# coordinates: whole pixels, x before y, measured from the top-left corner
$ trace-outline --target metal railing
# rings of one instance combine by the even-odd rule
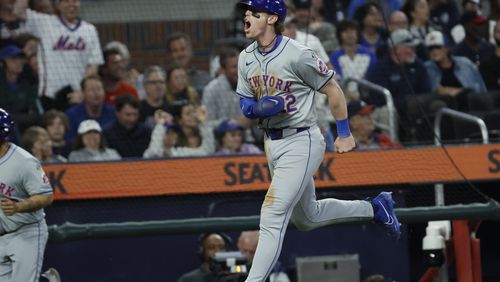
[[[441,135],[441,122],[443,115],[447,115],[461,120],[470,122],[475,123],[479,126],[482,138],[482,144],[488,144],[489,140],[488,131],[485,122],[480,118],[472,115],[447,108],[441,108],[436,114],[434,122],[434,131],[435,135],[434,142],[435,140],[435,145],[439,146],[442,144]],[[444,184],[435,184],[434,188],[435,196],[435,202],[436,206],[444,206],[445,202],[444,195]]]
[[[441,145],[441,122],[443,115],[448,115],[455,118],[473,123],[476,123],[479,127],[481,133],[482,139],[482,144],[488,144],[489,142],[488,130],[486,125],[484,121],[480,118],[473,115],[457,111],[452,109],[446,108],[441,108],[436,114],[434,122],[435,141],[435,145]]]
[[[396,112],[391,92],[387,89],[381,86],[368,81],[363,79],[359,79],[350,77],[350,78],[345,79],[344,84],[345,89],[350,82],[354,82],[372,91],[377,92],[383,94],[386,101],[387,109],[388,109],[389,121],[388,129],[390,137],[394,140],[398,140],[396,125]]]

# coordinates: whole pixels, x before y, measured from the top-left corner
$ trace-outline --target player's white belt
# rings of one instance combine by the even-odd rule
[[[290,136],[295,134],[309,129],[309,127],[302,127],[298,128],[263,128],[264,131],[268,137],[272,140],[279,140]]]

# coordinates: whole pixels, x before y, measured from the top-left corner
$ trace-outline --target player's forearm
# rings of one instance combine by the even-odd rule
[[[331,80],[331,82],[324,86],[321,90],[321,92],[327,95],[330,108],[331,111],[336,120],[343,120],[347,118],[347,110],[345,97],[343,91],[335,80]]]
[[[24,213],[31,212],[38,210],[47,206],[51,204],[53,200],[53,196],[51,195],[34,195],[32,196],[26,200],[22,201],[16,203],[16,212],[20,213]]]

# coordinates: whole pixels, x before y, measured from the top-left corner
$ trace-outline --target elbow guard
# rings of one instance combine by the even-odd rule
[[[249,98],[240,98],[240,107],[244,116],[245,116],[248,118],[253,119],[258,118],[258,116],[254,114],[254,108],[257,103],[258,102],[253,99]]]
[[[280,113],[284,111],[284,99],[280,96],[265,96],[259,99],[254,107],[254,114],[258,116],[258,117],[265,118],[271,117]]]
[[[284,99],[280,96],[264,96],[257,101],[250,99],[240,98],[240,105],[245,116],[252,119],[259,118],[266,118],[271,117],[283,111],[284,109]]]

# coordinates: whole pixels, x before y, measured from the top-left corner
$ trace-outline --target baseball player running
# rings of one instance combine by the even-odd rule
[[[13,123],[9,114],[0,108],[0,280],[5,282],[38,281],[42,265],[45,246],[48,238],[47,226],[45,222],[43,208],[51,204],[53,199],[51,185],[38,160],[21,148],[7,141],[9,135],[13,129]]]
[[[237,94],[240,98],[240,107],[246,117],[259,120],[266,135],[265,148],[272,179],[261,208],[259,241],[252,267],[246,282],[262,282],[268,277],[280,254],[286,229],[290,218],[299,230],[309,230],[331,224],[354,219],[371,219],[387,228],[388,234],[398,237],[400,233],[400,225],[393,210],[393,201],[390,193],[384,191],[371,201],[347,201],[332,199],[316,200],[313,176],[323,159],[325,148],[325,141],[316,123],[317,118],[314,105],[314,99],[318,92],[327,95],[330,108],[337,122],[338,136],[334,145],[338,153],[350,152],[356,145],[349,130],[345,98],[342,90],[333,78],[335,73],[326,66],[312,50],[287,37],[281,35],[286,14],[286,6],[282,0],[241,0],[238,5],[244,10],[244,32],[246,37],[255,41],[242,51],[239,58]]]

